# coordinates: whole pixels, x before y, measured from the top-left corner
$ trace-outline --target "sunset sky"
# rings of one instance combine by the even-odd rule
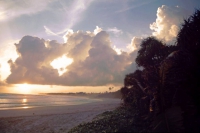
[[[0,5],[0,92],[19,93],[64,92],[74,92],[78,91],[93,92],[101,92],[108,91],[108,87],[113,86],[117,89],[123,85],[123,80],[125,75],[135,71],[137,67],[134,60],[137,55],[137,50],[142,39],[149,36],[155,36],[160,39],[169,44],[174,44],[177,33],[180,28],[184,18],[188,18],[195,10],[200,8],[200,0],[1,0]]]

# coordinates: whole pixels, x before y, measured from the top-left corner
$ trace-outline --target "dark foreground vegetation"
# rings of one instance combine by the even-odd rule
[[[124,80],[124,85],[121,89],[123,105],[115,110],[110,112],[105,112],[97,117],[91,122],[80,125],[70,130],[70,132],[86,132],[90,133],[97,132],[200,132],[200,58],[200,10],[196,10],[194,14],[184,21],[180,30],[177,36],[175,45],[166,45],[161,41],[153,37],[149,37],[143,40],[139,51],[136,60],[139,69],[134,72],[127,75]]]

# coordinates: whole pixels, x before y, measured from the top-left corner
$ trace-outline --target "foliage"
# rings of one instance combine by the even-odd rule
[[[124,86],[121,90],[123,97],[124,103],[128,104],[138,110],[140,116],[147,115],[148,119],[152,120],[152,124],[148,126],[150,126],[152,131],[158,132],[169,131],[167,132],[196,131],[200,131],[197,124],[200,119],[200,84],[198,80],[200,77],[200,56],[199,52],[200,48],[200,38],[199,34],[200,28],[200,12],[198,9],[189,19],[184,21],[183,27],[180,31],[177,37],[177,46],[166,46],[160,41],[152,37],[149,37],[143,40],[141,44],[141,48],[138,52],[138,55],[136,59],[136,63],[140,66],[144,67],[144,69],[136,74],[133,73],[129,74],[125,77]],[[143,93],[132,90],[137,90],[138,84],[142,84],[145,88]],[[149,105],[149,111],[143,111],[148,109],[144,106],[140,108],[142,100],[144,105]],[[134,101],[135,97],[138,101]],[[135,103],[131,104],[130,102]],[[145,98],[148,100],[144,100]]]
[[[182,25],[182,27],[177,36],[177,44],[178,48],[182,50],[187,51],[192,55],[194,67],[192,71],[192,80],[191,82],[193,91],[190,93],[192,93],[192,97],[194,97],[195,101],[198,106],[198,111],[200,111],[200,99],[199,101],[200,93],[200,82],[198,81],[200,78],[200,51],[199,53],[200,47],[200,10],[196,10],[195,13],[186,20],[184,20],[184,22]]]
[[[199,53],[200,45],[200,10],[196,10],[194,14],[187,19],[186,19],[182,25],[182,27],[179,32],[177,36],[177,46],[181,49],[189,51],[194,54],[198,59],[200,56],[200,51]]]
[[[150,126],[152,130],[152,132],[165,132],[163,131],[168,132],[183,132],[184,130],[183,123],[183,119],[182,112],[181,108],[176,106],[177,107],[170,108],[155,117],[153,121]]]
[[[139,51],[136,60],[137,65],[143,67],[143,70],[137,70],[134,72],[126,75],[124,81],[124,85],[121,89],[122,99],[124,102],[124,107],[111,112],[104,113],[92,122],[78,126],[78,129],[75,128],[70,131],[89,132],[134,132],[132,131],[139,132],[200,132],[199,121],[200,123],[200,81],[199,83],[200,75],[200,11],[196,10],[194,14],[186,20],[184,20],[182,27],[177,36],[177,46],[168,46],[160,41],[153,37],[149,37],[143,40]]]
[[[124,80],[124,87],[121,88],[122,98],[124,100],[124,104],[133,106],[137,108],[140,108],[141,106],[140,102],[139,104],[139,99],[145,95],[144,88],[141,82],[138,82],[138,80],[142,81],[142,76],[141,78],[142,71],[138,70],[133,73],[126,75],[125,79]]]
[[[138,65],[138,66],[142,66],[146,68],[150,66],[154,66],[159,64],[169,53],[168,54],[167,46],[160,41],[154,37],[149,37],[145,39],[144,39],[141,44],[140,46],[141,46],[140,50],[138,52],[138,56],[137,54],[136,60],[135,60]]]
[[[148,124],[149,126],[149,121],[147,121],[144,123],[141,121],[140,120],[139,116],[135,111],[133,108],[127,107],[120,107],[112,111],[107,111],[97,116],[90,122],[81,124],[76,127],[72,128],[69,132],[70,133],[101,133],[120,132],[148,132],[148,129],[143,127],[147,127]]]

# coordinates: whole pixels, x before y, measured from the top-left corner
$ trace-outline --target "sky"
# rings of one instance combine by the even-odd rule
[[[193,14],[195,10],[200,8],[200,0],[119,0],[29,0],[0,0],[0,88],[0,92],[20,93],[61,92],[79,91],[92,92],[103,92],[107,90],[109,86],[114,86],[118,90],[123,84],[123,80],[126,74],[133,72],[138,68],[134,61],[141,42],[145,38],[149,36],[154,36],[170,45],[175,45],[175,39],[183,21]]]

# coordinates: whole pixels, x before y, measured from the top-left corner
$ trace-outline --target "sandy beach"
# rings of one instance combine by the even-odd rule
[[[79,105],[58,106],[48,107],[41,107],[24,109],[6,110],[0,110],[0,133],[59,133],[66,132],[72,128],[73,127],[83,122],[87,122],[92,120],[95,116],[105,111],[112,110],[120,105],[121,101],[120,99],[110,99],[106,98],[104,99],[100,99],[97,101],[90,103]]]

